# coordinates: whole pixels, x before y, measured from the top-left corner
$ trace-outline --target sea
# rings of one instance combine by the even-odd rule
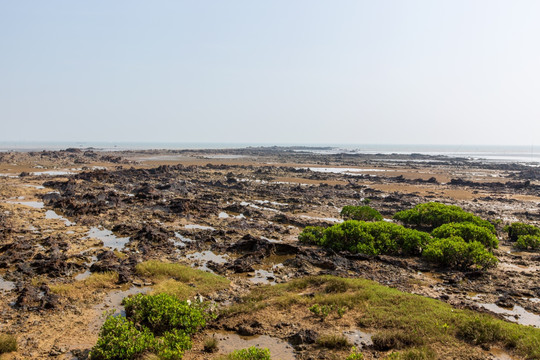
[[[439,145],[417,144],[322,144],[266,143],[207,143],[133,142],[39,142],[0,142],[0,152],[15,151],[23,152],[49,150],[60,150],[68,148],[77,148],[84,149],[91,148],[97,151],[114,151],[160,149],[232,149],[252,147],[290,147],[297,151],[306,151],[323,154],[355,153],[362,154],[396,154],[400,155],[417,154],[466,158],[472,160],[501,163],[521,163],[533,166],[540,166],[540,146],[504,145]]]

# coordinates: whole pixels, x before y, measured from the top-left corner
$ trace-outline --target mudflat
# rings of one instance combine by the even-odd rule
[[[522,349],[500,341],[481,345],[445,336],[459,325],[443,320],[448,312],[483,313],[508,322],[522,324],[538,338],[540,323],[540,253],[517,251],[502,229],[511,222],[540,223],[540,169],[519,164],[486,162],[440,156],[388,154],[318,154],[307,149],[271,147],[218,150],[159,150],[104,152],[93,149],[70,149],[58,151],[0,153],[0,332],[12,334],[17,340],[19,350],[2,356],[6,359],[86,359],[104,321],[104,311],[122,312],[121,298],[138,293],[168,292],[189,298],[200,296],[214,304],[220,314],[217,320],[193,338],[193,348],[185,353],[184,359],[215,359],[234,348],[260,345],[269,348],[275,359],[346,359],[353,344],[369,359],[415,352],[441,359],[535,358]],[[391,222],[395,213],[429,201],[458,206],[496,225],[500,246],[493,251],[500,264],[484,272],[441,268],[414,256],[366,255],[334,251],[298,242],[298,236],[306,226],[330,226],[343,221],[339,213],[344,206],[368,203]],[[400,315],[400,303],[416,303],[435,307],[440,315],[440,342],[427,341],[380,346],[382,339],[392,327],[391,313],[373,313],[368,306],[387,306],[372,299],[396,298],[395,312]],[[318,316],[312,306],[326,304],[329,284],[339,283],[343,293],[366,298],[365,302],[343,301],[342,311],[332,308],[329,316]],[[217,277],[193,274],[190,282],[175,276],[170,264],[202,270]],[[210,337],[219,338],[218,352],[204,352],[204,341]],[[350,345],[333,347],[328,335],[346,337]]]

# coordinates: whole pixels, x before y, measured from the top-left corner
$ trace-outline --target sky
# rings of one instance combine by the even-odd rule
[[[459,144],[540,145],[540,1],[512,0],[406,0],[349,1],[291,0],[254,1],[108,0],[77,1],[67,0],[0,0],[0,142],[84,141],[89,142],[190,142],[293,144]]]

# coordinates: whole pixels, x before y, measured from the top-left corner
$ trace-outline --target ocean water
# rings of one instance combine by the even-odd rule
[[[467,158],[467,159],[494,162],[515,162],[533,165],[540,165],[540,146],[478,145],[411,145],[389,144],[304,144],[282,143],[273,144],[269,143],[196,143],[120,142],[116,143],[106,142],[45,142],[41,143],[29,142],[0,142],[0,152],[13,151],[28,151],[59,150],[69,148],[93,148],[98,151],[144,150],[151,149],[232,149],[236,148],[280,146],[297,147],[295,151],[306,151],[323,154],[353,153],[376,154],[419,154]]]

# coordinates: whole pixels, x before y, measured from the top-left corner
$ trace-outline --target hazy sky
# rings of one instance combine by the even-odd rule
[[[119,141],[298,143],[499,144],[538,145],[540,133],[540,1],[410,0],[336,1],[301,0],[244,1],[226,0],[157,1],[139,0],[46,1],[0,0],[0,141]]]

